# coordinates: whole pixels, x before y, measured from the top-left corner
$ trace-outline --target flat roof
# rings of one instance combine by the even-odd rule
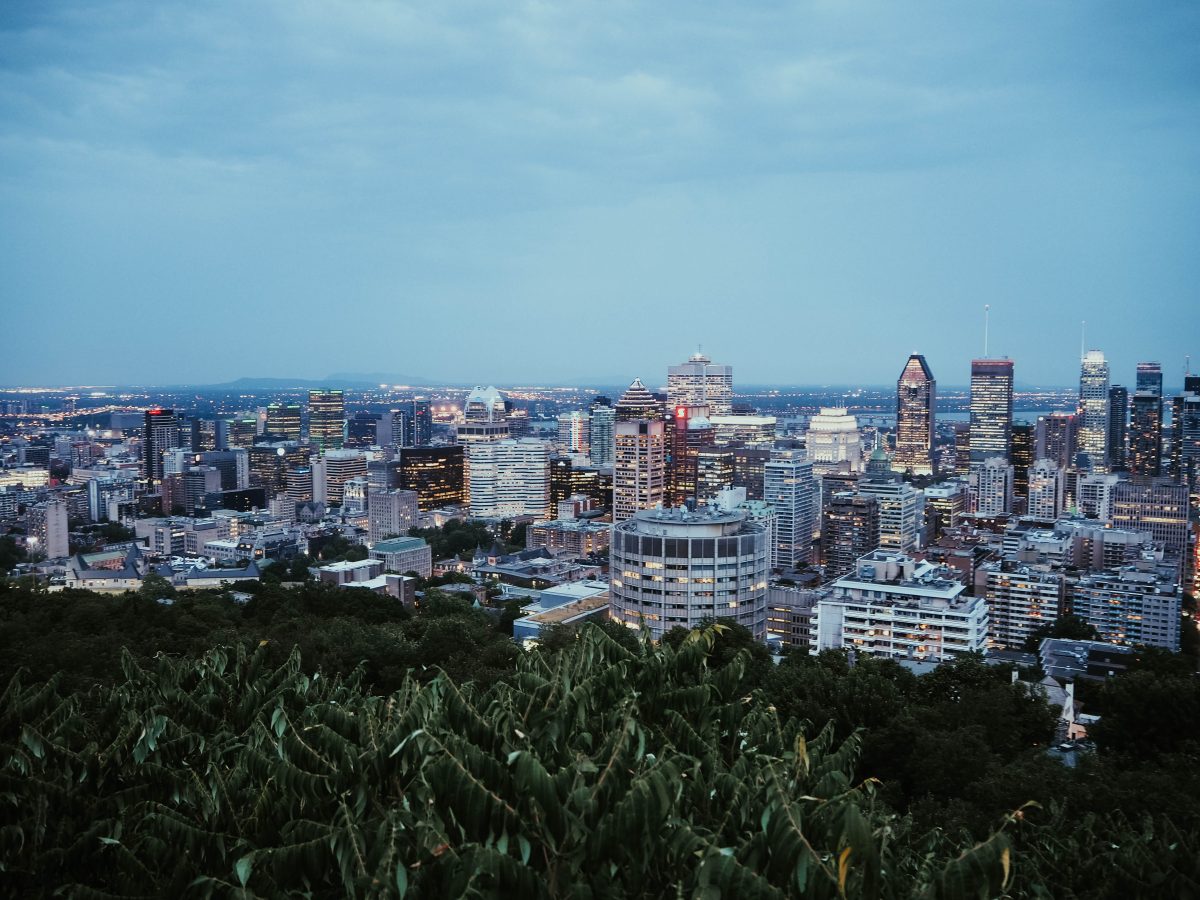
[[[421,538],[411,537],[406,538],[397,538],[381,541],[374,545],[372,552],[392,553],[418,549],[429,545]]]

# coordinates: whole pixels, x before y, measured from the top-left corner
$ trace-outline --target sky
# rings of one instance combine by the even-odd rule
[[[909,352],[924,352],[940,384],[964,384],[983,345],[983,305],[990,305],[990,354],[1013,357],[1018,384],[1077,383],[1082,320],[1089,346],[1106,351],[1116,383],[1131,384],[1137,360],[1161,360],[1168,385],[1180,383],[1186,354],[1200,357],[1200,5],[1084,2],[871,3],[547,2],[5,2],[0,4],[0,384],[171,384],[364,372],[465,383],[658,383],[699,345],[743,384],[894,383]]]

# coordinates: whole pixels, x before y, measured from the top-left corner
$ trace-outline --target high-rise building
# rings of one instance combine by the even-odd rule
[[[981,463],[973,463],[970,475],[971,483],[976,495],[976,513],[985,516],[1000,516],[1012,513],[1013,493],[1014,467],[1001,457],[992,457]]]
[[[589,455],[590,428],[590,419],[589,414],[576,410],[560,414],[558,418],[558,442],[566,451],[572,454]]]
[[[589,418],[589,455],[594,466],[603,468],[613,466],[615,411],[607,397],[598,397],[592,402]]]
[[[1161,398],[1163,394],[1161,365],[1156,362],[1138,362],[1136,370],[1135,392],[1150,392]]]
[[[776,450],[764,467],[764,489],[763,500],[775,509],[775,540],[771,555],[771,567],[775,569],[787,569],[811,563],[817,491],[812,462],[800,450]]]
[[[146,479],[152,482],[160,481],[164,476],[163,461],[163,452],[180,447],[178,424],[174,409],[153,408],[146,411],[144,415],[143,440],[142,446],[143,458],[143,473]]]
[[[269,404],[266,410],[264,437],[276,441],[290,441],[299,442],[302,437],[302,409],[300,405],[296,404],[278,402]]]
[[[432,443],[432,409],[430,400],[415,399],[411,401],[408,429],[403,435],[404,446],[425,447]],[[402,439],[397,435],[397,442]]]
[[[712,415],[728,416],[732,414],[732,367],[713,364],[709,358],[698,352],[681,365],[669,366],[667,383],[668,403],[671,408],[682,406],[707,406]]]
[[[858,492],[876,499],[879,505],[880,517],[880,547],[905,553],[909,553],[917,549],[924,522],[924,494],[897,474],[890,471],[890,463],[882,450],[877,450],[868,464],[866,474],[858,482]]]
[[[848,468],[850,472],[860,472],[862,468],[862,443],[856,418],[845,408],[821,408],[818,414],[810,419],[805,442],[808,457],[818,472],[839,468]]]
[[[471,515],[475,517],[500,517],[533,516],[540,519],[549,517],[551,509],[550,470],[550,444],[529,437],[476,444],[471,447],[467,460]]]
[[[1038,459],[1028,470],[1027,482],[1028,486],[1027,516],[1043,521],[1056,521],[1064,511],[1064,494],[1065,472],[1053,459]]]
[[[1122,645],[1158,647],[1177,653],[1180,645],[1181,597],[1178,583],[1160,571],[1146,570],[1134,565],[1115,570],[1082,575],[1072,589],[1071,612],[1094,627],[1103,641]]]
[[[487,422],[491,423],[504,421],[508,410],[508,405],[505,399],[494,386],[483,387],[477,385],[469,393],[464,403],[463,412],[464,419],[470,422]]]
[[[616,421],[648,420],[661,419],[663,415],[663,403],[648,391],[641,379],[636,378],[615,405]]]
[[[385,539],[406,536],[411,528],[415,526],[418,516],[418,500],[416,492],[408,490],[390,490],[386,491],[368,491],[368,525],[369,541],[372,546]]]
[[[966,475],[969,471],[971,459],[970,454],[970,422],[957,422],[953,424],[954,436],[954,472],[958,475]]]
[[[871,552],[879,546],[879,508],[876,498],[846,491],[835,493],[824,506],[821,534],[822,560],[825,567],[825,581],[832,580],[853,571],[857,560]]]
[[[1011,445],[1014,367],[1012,361],[1007,359],[975,359],[971,365],[970,431],[970,458],[972,462],[982,462],[994,456],[1002,457],[1008,462],[1011,458]]]
[[[288,472],[293,469],[310,467],[311,447],[294,442],[275,442],[255,445],[247,450],[232,451],[246,454],[248,458],[248,486],[263,487],[269,498],[288,489]]]
[[[694,497],[698,503],[708,503],[716,500],[719,494],[733,486],[734,468],[734,451],[725,447],[710,447],[696,452],[694,461],[695,483]]]
[[[614,526],[611,545],[610,616],[630,628],[645,628],[655,640],[674,627],[691,628],[711,619],[731,619],[749,629],[758,641],[766,637],[766,605],[769,558],[765,526],[750,520],[745,512],[704,507],[699,510],[673,509],[643,510]]]
[[[69,545],[68,504],[60,498],[27,507],[27,526],[34,552],[44,553],[46,559],[55,559],[68,556],[70,552]]]
[[[327,450],[323,455],[325,471],[326,502],[331,506],[341,506],[344,498],[344,486],[347,481],[360,476],[366,479],[367,473],[367,457],[362,451],[351,449]]]
[[[1065,469],[1074,466],[1077,446],[1077,430],[1078,416],[1074,413],[1055,412],[1038,418],[1035,430],[1034,455],[1036,459],[1051,459],[1061,468]]]
[[[223,447],[227,449],[247,449],[253,446],[259,438],[257,418],[244,418],[223,419],[221,426],[224,434]]]
[[[1188,552],[1189,530],[1189,502],[1187,486],[1178,479],[1165,477],[1135,477],[1127,481],[1123,480],[1113,486],[1111,494],[1111,520],[1115,528],[1149,533],[1154,541],[1162,543],[1168,552],[1181,558]]]
[[[345,405],[344,392],[340,390],[310,390],[308,394],[309,428],[309,441],[320,450],[341,449],[344,444],[345,420]]]
[[[405,447],[398,451],[395,465],[395,484],[399,489],[415,491],[418,496],[418,505],[421,512],[444,507],[462,505],[465,501],[464,447],[460,445],[451,446]]]
[[[1112,500],[1115,489],[1120,480],[1120,476],[1113,474],[1092,472],[1085,470],[1076,474],[1076,485],[1074,495],[1076,509],[1085,516],[1105,522],[1112,522]]]
[[[1079,417],[1078,446],[1081,452],[1087,454],[1092,470],[1098,472],[1108,472],[1109,394],[1109,367],[1103,353],[1097,350],[1088,350],[1081,360],[1080,386],[1078,411]]]
[[[732,446],[734,468],[732,486],[746,490],[747,501],[763,500],[763,489],[766,463],[770,458],[772,452],[770,448],[758,446]]]
[[[1119,472],[1128,470],[1127,447],[1129,408],[1129,395],[1126,387],[1115,385],[1109,389],[1109,416],[1107,440],[1109,465],[1109,471]]]
[[[354,414],[347,422],[344,446],[348,448],[367,448],[380,445],[379,434],[382,418],[380,413],[367,412],[363,411]]]
[[[1012,449],[1011,462],[1014,470],[1013,483],[1013,512],[1024,513],[1028,496],[1028,469],[1034,464],[1035,434],[1035,426],[1025,422],[1014,422],[1012,430]]]
[[[985,597],[989,607],[990,635],[994,645],[999,649],[1020,650],[1026,641],[1038,628],[1055,624],[1064,602],[1064,579],[1062,574],[1006,561],[991,561],[980,567],[985,581]]]
[[[667,506],[681,506],[697,498],[697,458],[699,453],[715,446],[715,432],[707,416],[707,406],[675,406],[673,416],[664,423],[664,434],[668,447],[667,470]]]
[[[1183,393],[1172,399],[1171,473],[1182,478],[1195,490],[1200,479],[1200,376],[1187,376]]]
[[[891,463],[896,470],[914,475],[930,475],[934,473],[933,444],[935,421],[936,381],[923,355],[911,354],[897,381],[897,415],[896,452]]]
[[[1135,475],[1144,476],[1157,476],[1163,473],[1162,459],[1163,443],[1163,406],[1161,396],[1150,390],[1137,390],[1132,399],[1130,438],[1129,471]]]
[[[645,388],[640,379],[636,379],[615,406],[617,418],[614,427],[613,502],[613,522],[622,522],[638,511],[652,509],[663,504],[667,496],[667,453],[665,427],[660,415],[661,405]]]

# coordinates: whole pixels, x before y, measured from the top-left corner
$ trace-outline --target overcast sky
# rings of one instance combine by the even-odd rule
[[[666,366],[703,347],[742,383],[885,383],[896,379],[909,352],[924,352],[941,384],[963,384],[982,345],[982,305],[992,304],[991,353],[1014,357],[1018,382],[1067,385],[1077,380],[1081,318],[1090,344],[1108,353],[1115,382],[1130,383],[1137,360],[1158,358],[1175,384],[1189,351],[1200,369],[1200,5],[1193,3],[666,3],[242,2],[50,3],[0,2],[0,383],[211,383],[244,375],[321,377],[333,372],[382,372],[470,383],[663,380]]]

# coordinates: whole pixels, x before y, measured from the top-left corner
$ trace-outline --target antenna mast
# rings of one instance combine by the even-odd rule
[[[989,334],[989,320],[990,304],[985,304],[984,310],[985,314],[984,343],[984,359],[988,358]]]

